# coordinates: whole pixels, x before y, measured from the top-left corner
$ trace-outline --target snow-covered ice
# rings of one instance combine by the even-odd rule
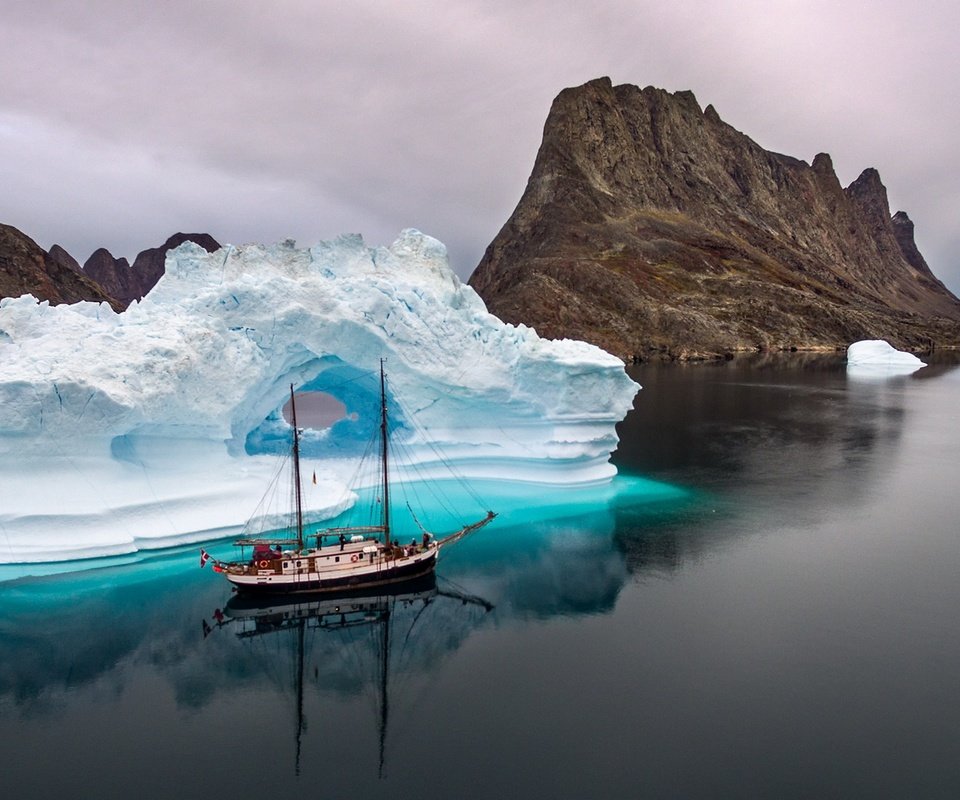
[[[318,482],[306,481],[306,506],[310,519],[329,518],[353,499],[343,487],[376,420],[377,384],[371,377],[383,356],[387,359],[388,390],[401,437],[425,474],[437,467],[437,455],[416,430],[422,427],[464,477],[588,485],[609,480],[615,472],[608,458],[617,441],[615,425],[628,412],[637,388],[617,358],[583,342],[542,340],[531,328],[508,325],[488,313],[479,297],[451,271],[441,242],[409,229],[389,248],[369,248],[355,235],[300,250],[294,244],[227,246],[212,254],[189,242],[168,254],[165,275],[146,297],[119,315],[104,304],[49,305],[30,296],[0,300],[0,562],[34,562],[119,554],[224,536],[237,531],[252,511],[276,465],[275,453],[289,434],[281,413],[292,382],[299,391],[325,392],[341,401],[351,416],[304,436],[305,475],[315,471]]]
[[[864,340],[851,344],[847,351],[847,374],[856,377],[879,377],[910,374],[927,365],[914,354],[897,350],[884,340]]]

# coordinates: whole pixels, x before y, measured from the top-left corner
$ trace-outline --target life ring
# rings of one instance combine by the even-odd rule
[[[259,568],[265,569],[269,567],[269,561],[267,560],[260,560],[258,564]]]
[[[353,554],[351,557],[351,561],[353,562],[357,562],[359,557],[358,556],[357,554]]]

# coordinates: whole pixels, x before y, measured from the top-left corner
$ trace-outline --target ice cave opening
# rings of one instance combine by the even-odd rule
[[[294,384],[299,426],[302,432],[300,446],[302,455],[307,458],[351,457],[360,455],[367,446],[380,421],[379,372],[342,364],[324,369],[317,375],[298,386]],[[289,393],[246,438],[245,450],[248,455],[283,454],[289,451],[291,418]],[[405,425],[403,412],[392,392],[387,378],[387,403],[391,434],[395,436]]]

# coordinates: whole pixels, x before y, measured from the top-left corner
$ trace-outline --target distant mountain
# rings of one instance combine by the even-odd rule
[[[102,286],[107,293],[117,298],[125,308],[133,299],[142,297],[137,278],[132,271],[126,258],[115,259],[106,248],[99,248],[91,254],[83,266],[84,274],[96,281]]]
[[[162,246],[141,251],[131,266],[125,258],[114,258],[106,248],[97,249],[81,268],[77,261],[62,247],[56,243],[47,253],[26,235],[11,226],[0,225],[0,298],[28,293],[55,304],[76,302],[80,300],[107,301],[118,311],[125,309],[133,300],[142,298],[162,277],[166,252],[190,240],[210,252],[220,249],[220,245],[207,233],[178,233],[168,238]]]
[[[0,223],[0,297],[18,297],[26,292],[55,304],[76,302],[82,300],[110,302],[118,311],[124,306],[105,291],[98,283],[82,273],[74,259],[62,248],[54,246],[48,254],[35,242],[17,229]]]
[[[886,191],[875,169],[867,169],[846,189],[840,185],[828,154],[818,154],[811,164],[766,150],[721,120],[712,105],[702,110],[691,92],[670,93],[653,87],[615,86],[604,77],[559,93],[550,111],[532,174],[517,208],[487,250],[470,281],[492,312],[507,321],[531,325],[544,337],[585,339],[621,356],[711,357],[743,350],[794,348],[841,348],[861,338],[886,338],[898,347],[914,349],[960,344],[960,302],[932,273],[914,243],[913,224],[904,212],[890,216]]]

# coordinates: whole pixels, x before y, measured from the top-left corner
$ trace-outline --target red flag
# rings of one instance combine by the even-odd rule
[[[210,557],[208,553],[202,549],[200,551],[200,567],[203,568],[209,559]]]

